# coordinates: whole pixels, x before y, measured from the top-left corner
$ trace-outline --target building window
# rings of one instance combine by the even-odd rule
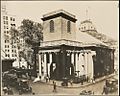
[[[85,25],[84,28],[85,29],[86,29]]]
[[[6,20],[8,20],[8,16],[6,16]]]
[[[3,19],[5,19],[5,16],[3,16]]]
[[[50,32],[54,32],[54,21],[52,19],[50,22]]]
[[[7,26],[8,25],[8,21],[6,21]]]
[[[8,26],[6,26],[7,28],[8,30]]]
[[[6,29],[6,26],[4,26],[4,29]]]
[[[10,57],[9,53],[8,56],[9,57]]]
[[[4,24],[6,24],[6,21],[4,21]]]
[[[71,32],[71,24],[69,20],[67,23],[67,32]]]
[[[10,17],[11,22],[12,21],[12,17]]]
[[[4,56],[7,57],[7,54]]]
[[[15,21],[15,18],[13,18],[13,21]]]

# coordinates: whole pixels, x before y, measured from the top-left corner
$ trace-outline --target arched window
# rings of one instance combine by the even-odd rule
[[[50,32],[54,32],[54,21],[52,19],[50,22]]]
[[[67,32],[71,32],[71,24],[69,20],[67,23]]]

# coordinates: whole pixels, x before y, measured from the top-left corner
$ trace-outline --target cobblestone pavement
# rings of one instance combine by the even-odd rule
[[[84,87],[77,87],[75,88],[71,87],[67,88],[61,87],[58,86],[57,88],[57,92],[53,92],[53,86],[49,84],[46,84],[42,82],[37,82],[35,83],[31,82],[30,84],[32,87],[34,93],[38,96],[43,96],[43,94],[47,96],[50,95],[51,96],[62,95],[60,96],[66,95],[71,96],[69,95],[76,96],[74,95],[79,95],[82,90],[88,90],[86,91],[90,90],[94,91],[95,95],[101,95],[101,94],[103,90],[103,86],[105,83],[105,81],[100,81],[100,82]],[[119,93],[117,91],[108,95],[114,95],[115,96]],[[14,94],[17,95],[18,95],[18,91],[14,90]],[[29,93],[28,95],[30,95]]]

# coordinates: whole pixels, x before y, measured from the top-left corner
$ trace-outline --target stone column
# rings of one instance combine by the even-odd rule
[[[91,78],[93,78],[94,74],[94,67],[93,60],[92,56],[97,54],[96,53],[95,51],[91,51],[90,57],[91,67]]]
[[[88,68],[87,73],[88,71],[88,77],[91,79],[93,79],[94,72],[94,68],[92,54],[93,56],[92,52],[89,52],[88,55]]]
[[[41,54],[39,54],[39,76],[41,76]]]
[[[67,76],[66,75],[65,71],[66,69],[66,51],[64,49],[62,55],[63,55],[62,58],[62,65],[63,71],[62,69],[63,77]]]
[[[87,55],[89,55],[85,52],[84,56],[85,54],[85,62],[84,60],[85,66],[85,75],[87,76],[88,75],[87,70],[87,65],[88,67],[87,60]]]
[[[59,53],[55,53],[56,59],[56,79],[57,79],[61,78],[59,76]]]
[[[75,67],[75,71],[78,71],[78,53],[76,53],[75,57],[76,55],[76,62]]]
[[[80,57],[80,52],[78,55],[78,69],[80,72],[80,65],[81,67],[80,62],[81,62]],[[79,75],[80,75],[80,74],[79,73]]]
[[[71,53],[71,63],[74,64],[74,53]]]
[[[49,53],[49,59],[48,70],[48,74],[50,77],[50,66],[52,62],[52,53]]]
[[[72,51],[71,56],[71,62],[74,68],[74,72],[75,72],[74,61],[74,57],[75,59],[74,54]],[[72,70],[71,71],[72,73]]]
[[[44,77],[47,73],[47,66],[46,65],[47,63],[46,60],[47,62],[46,57],[46,52],[44,55],[44,66],[43,64],[44,68]]]
[[[79,57],[80,55],[80,75],[84,75],[85,74],[85,55],[82,53],[80,53]],[[84,68],[82,67],[83,65],[84,67]]]
[[[94,68],[93,61],[92,54],[90,54],[90,58],[91,68],[91,78],[93,78],[94,74]]]

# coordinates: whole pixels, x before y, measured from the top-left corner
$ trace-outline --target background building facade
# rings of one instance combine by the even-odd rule
[[[2,59],[17,59],[18,55],[17,44],[14,40],[14,42],[11,41],[11,34],[10,30],[11,28],[15,28],[16,26],[16,19],[14,15],[11,15],[7,13],[6,8],[5,6],[2,6],[1,22],[1,44],[2,46],[1,47]]]

